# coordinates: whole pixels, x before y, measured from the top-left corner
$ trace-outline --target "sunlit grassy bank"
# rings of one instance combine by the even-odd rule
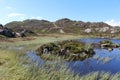
[[[81,37],[83,36],[75,35],[77,36],[73,35],[60,35],[54,34],[56,35],[41,35],[34,37],[29,37],[21,38],[17,38],[7,39],[7,41],[2,40],[4,41],[0,41],[0,46],[1,48],[5,48],[9,46],[24,46],[24,49],[30,49],[28,50],[32,49],[33,50],[40,46],[42,44],[49,43],[50,42],[59,41],[72,39],[76,39]]]

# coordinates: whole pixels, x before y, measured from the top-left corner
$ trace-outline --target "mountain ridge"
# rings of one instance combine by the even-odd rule
[[[53,22],[46,20],[29,19],[22,21],[15,21],[5,24],[5,27],[12,29],[13,31],[17,31],[18,32],[23,30],[24,29],[30,30],[37,33],[66,33],[81,34],[96,33],[111,33],[111,34],[115,33],[119,33],[120,31],[120,27],[116,26],[118,27],[115,27],[103,22],[87,22],[72,20],[67,18],[63,18],[58,20],[57,20]]]

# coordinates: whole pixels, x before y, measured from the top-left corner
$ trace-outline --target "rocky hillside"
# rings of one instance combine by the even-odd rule
[[[19,21],[20,22],[17,21],[11,22],[5,25],[5,27],[7,27],[15,31],[20,31],[24,29],[35,31],[39,30],[48,29],[54,26],[53,25],[51,22],[44,20],[25,20],[21,22]]]
[[[1,24],[0,25],[0,38],[5,38],[9,37],[12,38],[19,37],[23,37],[33,35],[37,35],[33,32],[31,31],[33,30],[29,30],[22,28],[23,29],[15,27],[14,28],[12,27],[13,28],[6,27]],[[17,29],[18,29],[18,30],[17,31]]]
[[[80,34],[91,34],[89,33],[94,34],[94,33],[97,34],[102,34],[104,33],[109,34],[113,34],[120,33],[120,27],[114,27],[107,24],[103,22],[89,22],[77,21],[71,20],[67,18],[62,18],[64,19],[60,19],[54,22],[52,22],[45,20],[40,20],[30,19],[22,21],[18,21],[17,23],[17,21],[11,22],[5,25],[5,27],[9,28],[16,32],[16,31],[18,32],[24,30],[24,29],[29,30],[36,33],[65,33]]]

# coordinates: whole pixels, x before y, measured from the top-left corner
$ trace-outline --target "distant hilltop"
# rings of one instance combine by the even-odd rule
[[[103,22],[85,22],[81,21],[71,20],[67,18],[62,18],[64,19],[60,19],[54,22],[51,22],[47,20],[41,20],[33,19],[29,19],[22,21],[15,21],[5,24],[4,27],[6,27],[10,29],[15,32],[19,32],[23,30],[27,30],[31,31],[35,33],[47,33],[45,34],[53,33],[68,34],[66,33],[77,34],[101,34],[105,33],[106,34],[113,34],[120,33],[120,27],[118,26],[115,27],[107,24]]]

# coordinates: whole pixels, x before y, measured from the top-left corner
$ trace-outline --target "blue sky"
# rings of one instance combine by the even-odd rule
[[[69,18],[73,20],[81,20],[87,22],[87,21],[94,22],[100,22],[102,21],[107,23],[111,25],[120,25],[120,0],[0,0],[0,23],[5,24],[12,21],[19,21],[27,19],[44,19],[52,21],[54,21],[58,19],[65,18]]]

